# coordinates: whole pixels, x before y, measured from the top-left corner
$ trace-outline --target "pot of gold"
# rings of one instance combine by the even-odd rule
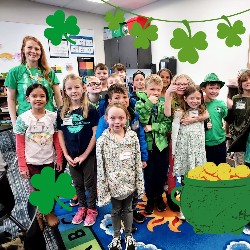
[[[193,226],[196,233],[207,233],[214,234],[231,233],[238,234],[242,233],[243,227],[250,222],[250,169],[244,165],[240,165],[235,168],[225,163],[219,164],[217,167],[214,163],[208,162],[203,166],[199,166],[189,171],[183,181],[184,185],[180,187],[176,187],[171,194],[172,200],[181,207],[181,209],[187,221]],[[178,201],[174,195],[176,191],[180,191],[180,201]]]

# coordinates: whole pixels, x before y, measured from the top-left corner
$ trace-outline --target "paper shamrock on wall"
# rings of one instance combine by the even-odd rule
[[[41,172],[41,174],[36,174],[31,178],[30,182],[33,187],[38,190],[30,193],[29,200],[32,205],[37,206],[40,212],[44,214],[48,214],[52,211],[54,204],[54,199],[65,209],[72,212],[72,208],[67,206],[61,200],[60,202],[59,196],[65,198],[70,199],[74,197],[76,193],[75,187],[71,186],[72,178],[68,173],[62,173],[55,182],[55,171],[50,167],[45,167]]]
[[[246,30],[244,26],[242,21],[238,20],[232,25],[231,24],[227,17],[223,15],[221,18],[224,19],[227,23],[228,24],[222,23],[218,24],[217,29],[218,29],[217,36],[218,38],[222,39],[226,39],[225,42],[228,47],[236,46],[240,46],[242,42],[242,41],[239,35],[244,34]]]
[[[150,41],[154,41],[157,40],[158,36],[157,31],[158,31],[158,27],[155,25],[148,26],[148,25],[152,20],[152,18],[149,18],[143,27],[137,22],[135,22],[129,32],[131,33],[129,34],[136,37],[136,38],[133,43],[134,47],[136,48],[140,48],[146,49],[149,47],[150,43]]]
[[[46,23],[50,26],[55,28],[46,28],[44,32],[44,36],[50,40],[52,44],[56,46],[60,44],[62,40],[63,36],[71,43],[73,44],[77,43],[75,41],[71,40],[68,34],[75,35],[79,34],[80,30],[80,29],[77,25],[77,18],[74,16],[69,16],[65,21],[65,14],[62,10],[58,10],[53,14],[55,15],[49,15],[46,19]]]
[[[205,33],[201,31],[197,32],[193,37],[191,34],[191,30],[189,24],[187,20],[183,20],[182,22],[186,27],[188,31],[188,33],[186,33],[183,29],[179,28],[175,29],[173,32],[173,37],[170,41],[170,44],[172,48],[181,50],[178,53],[178,58],[181,62],[185,62],[187,61],[192,64],[196,63],[198,61],[199,57],[197,50],[204,50],[207,48],[208,44],[206,40],[206,35]]]
[[[125,13],[121,12],[116,13],[117,11],[117,10],[116,8],[114,15],[110,12],[106,12],[106,15],[104,19],[107,22],[109,22],[108,28],[111,30],[117,30],[119,27],[121,22],[122,24],[125,21],[124,14]]]

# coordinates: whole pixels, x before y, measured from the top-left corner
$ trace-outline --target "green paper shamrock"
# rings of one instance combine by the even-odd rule
[[[124,14],[125,13],[121,12],[116,13],[117,9],[116,8],[114,15],[110,12],[106,12],[106,15],[104,19],[107,22],[109,22],[108,28],[111,30],[117,30],[119,27],[121,22],[122,24],[125,21]]]
[[[30,203],[35,206],[38,206],[40,212],[44,214],[48,214],[52,211],[54,204],[54,199],[65,209],[72,212],[72,208],[64,204],[58,197],[59,196],[70,199],[74,197],[76,193],[75,187],[71,186],[72,179],[70,175],[66,173],[62,173],[55,182],[55,171],[50,167],[45,167],[41,172],[41,174],[36,174],[31,178],[30,182],[32,186],[36,189],[41,191],[34,191],[30,193],[29,198]]]
[[[65,21],[65,14],[62,10],[58,10],[53,14],[55,15],[49,15],[46,19],[46,23],[50,26],[55,28],[46,28],[44,32],[44,36],[50,40],[52,44],[56,46],[60,44],[63,36],[72,44],[76,44],[76,42],[70,39],[68,35],[67,34],[75,35],[79,34],[80,30],[80,29],[77,25],[77,18],[74,16],[69,16]]]
[[[137,22],[135,22],[129,32],[130,34],[131,35],[136,37],[136,38],[133,43],[134,47],[136,48],[140,48],[147,49],[150,45],[150,41],[154,41],[158,39],[158,33],[157,35],[158,28],[156,25],[152,25],[148,27],[147,26],[152,20],[152,18],[149,18],[143,27]]]
[[[239,46],[241,45],[242,41],[242,40],[239,35],[240,35],[244,34],[246,30],[244,26],[242,21],[238,20],[235,23],[234,21],[233,27],[227,17],[223,15],[221,18],[225,20],[228,24],[223,23],[219,23],[217,26],[218,31],[217,33],[217,37],[221,39],[225,39],[226,38],[225,42],[228,47]]]
[[[178,28],[173,31],[173,37],[170,41],[170,44],[172,48],[177,49],[181,49],[178,53],[178,58],[181,62],[185,62],[187,61],[192,64],[196,63],[198,61],[199,57],[197,50],[204,50],[207,48],[208,44],[206,40],[206,34],[201,31],[197,32],[192,38],[191,31],[189,24],[187,20],[183,20],[182,22],[186,27],[188,31],[188,35],[183,29]]]

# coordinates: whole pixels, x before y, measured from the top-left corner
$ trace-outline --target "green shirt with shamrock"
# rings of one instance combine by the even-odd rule
[[[25,97],[27,88],[33,83],[29,73],[26,67],[26,65],[22,64],[20,65],[15,67],[9,70],[7,77],[5,81],[4,86],[8,87],[12,89],[16,89],[16,98],[18,106],[17,113],[18,116],[31,108],[29,101],[28,103]],[[49,97],[48,103],[46,104],[45,109],[52,111],[55,111],[56,109],[53,103],[53,99],[54,95],[53,89],[51,85],[58,84],[59,84],[59,80],[52,69],[49,74],[49,79],[51,80],[51,84],[47,79],[44,78],[43,71],[37,68],[30,68],[30,71],[33,76],[37,75],[39,80],[37,83],[39,83],[45,86],[48,91]]]

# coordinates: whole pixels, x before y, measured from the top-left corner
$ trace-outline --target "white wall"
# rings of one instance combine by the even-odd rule
[[[90,29],[94,31],[95,55],[95,64],[101,62],[105,62],[104,48],[103,35],[103,28],[106,24],[104,20],[102,15],[97,15],[73,10],[65,9],[58,7],[42,4],[24,0],[0,0],[0,21],[6,21],[11,22],[22,23],[27,24],[27,35],[32,35],[37,36],[36,25],[38,30],[42,30],[40,25],[48,26],[46,23],[46,17],[49,15],[53,15],[56,10],[61,9],[65,12],[65,16],[73,15],[77,17],[77,23],[80,28],[86,30]],[[13,53],[20,52],[22,37],[19,37],[19,30],[15,31],[14,29],[8,31],[11,33],[0,34],[0,45],[2,40],[7,41],[9,35],[12,39],[9,43],[16,43],[13,46],[14,51],[7,50],[6,52],[3,45],[0,49],[0,53],[8,52]],[[76,57],[69,57],[71,58],[60,59],[62,63],[57,66],[63,66],[67,63],[72,63],[77,66]],[[7,65],[8,62],[5,62],[0,59],[0,72],[5,72],[6,69],[1,70],[1,64],[3,69],[3,65]],[[14,66],[20,63],[16,60],[11,60],[11,64]],[[50,54],[46,53],[49,63],[54,63],[53,59],[49,59],[49,55]],[[63,74],[57,74],[61,81],[63,77]],[[42,41],[44,47],[49,47]],[[13,36],[14,38],[16,34],[15,42],[13,40]],[[77,68],[73,72],[78,72]],[[20,27],[17,23],[17,28]],[[43,36],[42,31],[40,36]],[[82,56],[88,56],[87,54]]]
[[[208,22],[190,24],[193,36],[197,31],[204,31],[207,35],[208,48],[204,51],[199,51],[200,58],[196,64],[182,63],[178,60],[177,67],[177,73],[186,73],[192,77],[194,81],[198,84],[203,80],[205,75],[210,72],[215,72],[220,78],[226,82],[231,78],[235,78],[238,71],[243,68],[246,68],[248,57],[249,31],[250,25],[249,11],[240,15],[229,18],[232,24],[237,20],[242,20],[247,32],[243,35],[241,35],[242,41],[241,46],[229,48],[225,44],[224,40],[217,38],[217,26],[220,22],[224,22],[223,20]],[[221,0],[162,0],[160,1],[139,9],[133,12],[143,15],[155,18],[173,20],[181,20],[185,19],[190,20],[201,20],[215,18],[224,15],[229,15],[249,9],[249,0],[239,0],[235,1]],[[178,54],[178,50],[173,49],[170,45],[170,41],[173,36],[173,30],[179,27],[186,30],[184,24],[169,23],[157,21],[152,22],[158,26],[158,40],[152,43],[152,61],[158,65],[160,60],[165,56],[173,56],[177,58]],[[221,97],[223,100],[227,93],[227,87],[223,87]]]

